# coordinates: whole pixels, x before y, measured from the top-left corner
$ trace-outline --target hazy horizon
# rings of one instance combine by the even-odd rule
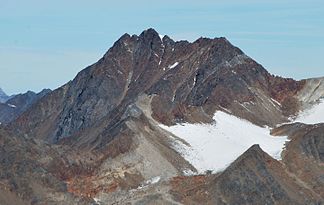
[[[81,0],[47,2],[38,0],[31,0],[27,2],[21,2],[17,0],[0,0],[0,29],[1,33],[0,44],[0,87],[8,94],[20,93],[29,90],[38,92],[44,88],[54,89],[73,79],[78,72],[99,60],[118,38],[125,33],[134,34],[139,34],[144,30],[152,27],[161,34],[165,34],[176,40],[184,39],[192,41],[202,36],[211,38],[224,36],[232,43],[265,67],[272,74],[299,79],[324,76],[324,60],[322,56],[324,52],[324,3],[319,0],[311,0],[306,2],[299,0],[295,1],[289,0],[283,1],[275,0],[267,2],[261,2],[254,0],[239,2],[233,0],[225,1],[173,1],[167,0],[154,2],[143,0],[135,2],[110,2],[99,0],[90,2]]]

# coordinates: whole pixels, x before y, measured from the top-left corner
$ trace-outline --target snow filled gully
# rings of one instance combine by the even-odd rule
[[[281,153],[288,138],[284,136],[279,137],[270,135],[270,129],[255,125],[248,121],[220,111],[215,113],[213,118],[216,122],[213,124],[192,124],[186,123],[174,125],[169,127],[161,124],[160,127],[168,131],[189,143],[191,146],[186,145],[180,141],[170,136],[173,140],[173,148],[177,151],[196,168],[199,174],[206,172],[208,170],[215,173],[223,170],[242,154],[250,147],[254,144],[259,144],[263,150],[276,159],[280,159]]]

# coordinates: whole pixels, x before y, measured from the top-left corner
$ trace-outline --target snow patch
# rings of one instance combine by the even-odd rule
[[[162,41],[165,35],[163,35],[159,34],[159,36],[161,40]]]
[[[273,102],[280,107],[281,107],[281,104],[277,101],[275,99],[271,98],[271,102],[274,106]]]
[[[241,106],[249,112],[253,112],[246,106],[250,103],[246,102],[243,102],[245,103],[239,103],[240,107]]]
[[[145,182],[148,184],[155,184],[159,182],[161,178],[160,176],[155,176],[157,177],[154,177],[151,179]]]
[[[232,111],[228,109],[221,106],[219,107],[228,113],[232,113]]]
[[[101,201],[97,198],[93,198],[93,199],[96,203],[100,205],[101,203]]]
[[[13,108],[16,108],[16,105],[10,104],[6,104],[9,106]]]
[[[181,140],[171,139],[173,148],[177,151],[198,170],[199,173],[204,173],[208,171],[218,172],[223,170],[228,166],[254,144],[259,144],[263,150],[276,159],[280,159],[285,143],[288,140],[286,136],[280,137],[275,137],[270,135],[270,129],[257,126],[246,120],[241,119],[221,111],[217,111],[214,116],[215,123],[211,124],[188,124],[190,123],[178,124],[170,127],[163,125],[159,126],[189,143],[190,147],[180,141]]]
[[[197,80],[197,76],[195,75],[193,80],[194,82],[193,81],[193,86],[192,86],[193,88],[196,84]]]
[[[324,123],[324,99],[321,99],[318,104],[315,105],[311,108],[300,113],[294,121],[295,122],[299,122],[307,124],[311,124]]]
[[[179,62],[175,62],[174,64],[169,66],[169,69],[172,69],[176,67],[177,65],[178,67]]]
[[[171,101],[174,102],[176,96],[175,92],[174,94]]]
[[[196,173],[191,170],[183,170],[183,174],[186,176],[192,176],[196,174]]]
[[[150,185],[155,184],[159,182],[161,178],[160,176],[155,176],[157,177],[154,177],[146,181],[141,185],[136,189],[142,189]]]

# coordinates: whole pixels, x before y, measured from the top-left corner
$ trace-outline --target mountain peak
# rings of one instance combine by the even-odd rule
[[[258,153],[263,152],[263,151],[260,146],[259,144],[255,144],[251,146],[247,151],[249,152]]]
[[[270,156],[262,150],[259,144],[255,144],[253,145],[239,157],[236,161],[238,163],[245,160],[245,159],[249,159],[249,160],[253,159],[257,159],[261,161],[265,160],[265,158],[270,158]]]
[[[131,37],[130,34],[126,33],[125,33],[118,39],[120,40],[127,39]]]
[[[156,30],[152,28],[149,28],[145,30],[140,34],[143,35],[141,34],[146,35],[157,35],[158,37],[159,34]]]
[[[140,34],[139,38],[144,40],[144,42],[147,41],[155,42],[156,41],[162,41],[162,38],[161,38],[159,33],[155,30],[152,28],[148,28],[150,29],[145,30]]]

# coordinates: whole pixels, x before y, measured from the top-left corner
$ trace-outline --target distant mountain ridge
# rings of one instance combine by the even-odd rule
[[[36,102],[51,91],[50,89],[44,89],[39,93],[35,93],[31,91],[22,94],[18,94],[7,98],[7,99],[4,103],[0,103],[0,122],[3,124],[7,124],[14,120],[21,114],[28,109]]]

